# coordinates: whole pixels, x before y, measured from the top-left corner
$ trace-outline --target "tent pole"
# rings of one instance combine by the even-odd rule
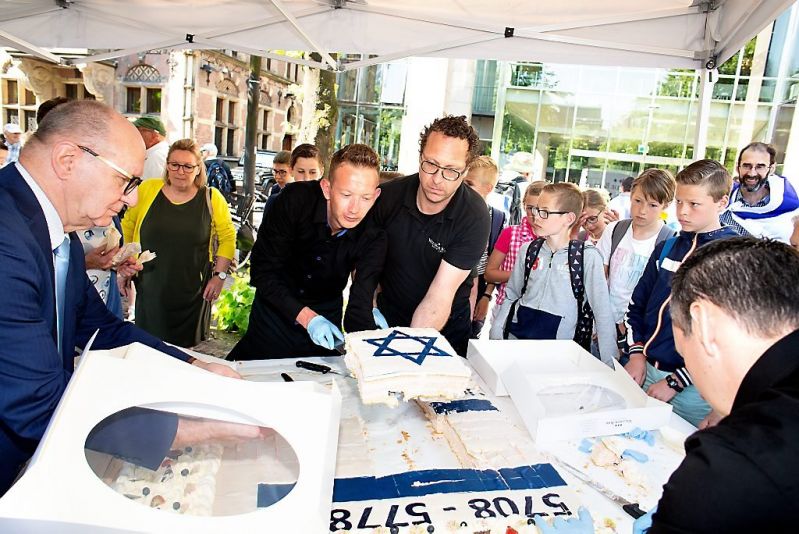
[[[502,132],[504,124],[504,117],[506,101],[506,94],[510,84],[511,73],[510,62],[506,61],[498,61],[499,77],[492,136],[491,156],[494,161],[500,166]]]
[[[253,200],[254,194],[256,154],[255,145],[257,130],[258,108],[260,96],[260,79],[262,58],[254,54],[250,59],[250,72],[248,80],[248,102],[245,133],[244,176],[244,202],[238,206],[240,216],[248,204]],[[250,210],[249,217],[252,224],[252,210]]]
[[[304,41],[310,45],[322,58],[323,62],[327,64],[331,70],[336,71],[338,70],[338,65],[335,59],[318,45],[312,37],[305,32],[297,20],[285,6],[278,0],[269,0],[270,3],[278,10]]]
[[[706,155],[709,115],[713,89],[717,75],[715,70],[710,70],[703,68],[699,70],[700,81],[699,79],[700,89],[695,131],[693,161],[704,159]]]
[[[30,43],[22,39],[16,37],[4,31],[0,30],[0,43],[4,42],[14,49],[31,54],[42,59],[58,64],[62,64],[62,58]]]

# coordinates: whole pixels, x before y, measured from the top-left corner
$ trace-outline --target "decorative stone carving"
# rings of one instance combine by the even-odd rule
[[[83,75],[84,84],[87,90],[95,96],[96,100],[113,106],[113,98],[115,78],[115,71],[113,67],[96,63],[91,63],[79,68]]]
[[[46,64],[27,58],[22,58],[19,64],[19,68],[25,76],[20,79],[24,86],[34,92],[40,102],[53,98],[56,94],[56,84],[57,78],[54,65]]]

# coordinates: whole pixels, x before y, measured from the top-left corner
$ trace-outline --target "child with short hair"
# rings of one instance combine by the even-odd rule
[[[523,204],[526,216],[519,224],[506,227],[500,234],[488,259],[485,272],[486,280],[497,285],[498,283],[494,310],[497,312],[505,297],[505,288],[515,264],[518,253],[522,245],[531,241],[537,237],[534,232],[532,226],[534,219],[534,212],[537,208],[540,194],[547,182],[539,181],[529,185],[524,193]]]
[[[469,300],[473,303],[472,324],[472,339],[479,338],[485,322],[495,286],[484,277],[489,255],[493,252],[494,247],[505,224],[505,215],[503,211],[487,204],[490,231],[486,249],[476,267],[477,277],[472,287],[472,293]],[[492,158],[483,155],[478,157],[470,164],[468,173],[463,182],[470,187],[481,196],[486,203],[489,195],[494,189],[499,177],[498,167]]]
[[[684,260],[699,247],[711,241],[738,236],[733,229],[721,225],[719,215],[726,209],[732,178],[726,169],[716,161],[706,159],[694,162],[676,175],[676,211],[682,230],[679,235],[656,246],[633,293],[625,320],[630,359],[625,368],[650,396],[672,404],[675,413],[697,426],[708,414],[711,408],[701,397],[685,367],[684,361],[676,349],[668,306],[671,296],[671,280],[674,273]]]
[[[578,187],[570,183],[546,184],[541,193],[534,214],[533,231],[540,237],[522,247],[506,288],[506,295],[491,331],[491,339],[573,339],[589,351],[594,321],[596,325],[601,360],[612,367],[617,354],[615,330],[611,315],[607,285],[604,277],[602,256],[594,246],[578,240],[570,241],[569,237],[583,210],[583,197]],[[581,276],[575,277],[578,268],[582,270]]]
[[[596,247],[602,253],[608,281],[613,319],[617,326],[620,348],[624,353],[625,339],[624,318],[630,299],[639,280],[656,245],[675,235],[675,231],[666,226],[663,219],[665,211],[674,199],[676,184],[674,177],[666,170],[651,168],[641,173],[632,183],[630,197],[630,209],[631,217],[608,225]]]
[[[291,153],[290,162],[290,172],[295,182],[310,181],[318,180],[322,178],[324,173],[324,164],[319,149],[314,145],[307,143],[298,145]]]

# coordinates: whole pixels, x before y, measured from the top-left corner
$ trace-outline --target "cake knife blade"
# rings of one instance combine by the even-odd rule
[[[561,460],[557,460],[556,464],[564,469],[590,487],[594,489],[613,502],[622,508],[622,510],[635,519],[647,514],[640,508],[638,503],[633,503],[616,494],[606,487],[591,479],[587,475]]]

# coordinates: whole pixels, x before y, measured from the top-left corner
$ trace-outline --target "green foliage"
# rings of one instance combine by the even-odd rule
[[[249,272],[241,274],[237,273],[232,274],[233,284],[228,288],[223,290],[213,307],[213,315],[217,322],[218,331],[239,332],[242,336],[247,330],[255,292],[249,283]]]

